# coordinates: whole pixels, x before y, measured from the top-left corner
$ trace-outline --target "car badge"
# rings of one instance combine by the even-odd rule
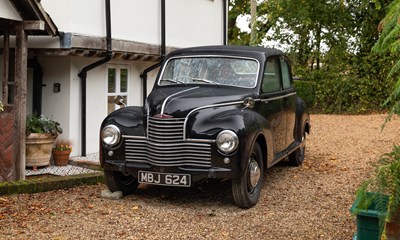
[[[157,114],[152,117],[156,118],[160,118],[164,119],[169,118],[173,118],[173,116],[165,114]]]

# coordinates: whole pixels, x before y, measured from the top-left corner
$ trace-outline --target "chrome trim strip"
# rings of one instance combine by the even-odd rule
[[[283,99],[291,96],[296,95],[296,92],[292,92],[294,93],[291,93],[281,96],[269,98],[264,99],[260,99],[262,100],[260,101],[265,103],[271,101]]]
[[[146,144],[158,147],[183,147],[181,148],[190,147],[206,147],[210,146],[205,143],[201,142],[186,142],[168,143],[149,141],[146,139],[127,139],[128,142],[133,143],[139,143],[139,144],[143,143],[143,140],[147,141],[146,142]],[[140,142],[137,142],[138,141]]]
[[[130,139],[135,139],[142,140],[147,139],[146,136],[138,136],[126,135],[122,135],[123,138]]]
[[[191,165],[189,166],[206,167],[211,167],[211,164],[204,164],[196,162],[192,162],[176,163],[163,162],[155,161],[149,161],[150,164],[155,165],[162,167],[177,167]],[[143,163],[143,161],[139,160],[126,160],[129,162],[134,162]]]
[[[126,152],[126,156],[127,158],[132,156],[135,160],[142,157],[146,159],[150,159],[153,161],[157,161],[161,162],[172,161],[187,160],[189,157],[190,161],[199,161],[203,163],[211,158],[211,154],[209,153],[188,153],[184,155],[183,154],[179,154],[172,152],[163,152],[162,156],[162,160],[157,160],[155,159],[160,159],[160,155],[156,152],[147,151],[147,149],[143,150],[136,150],[133,152]]]
[[[164,114],[164,112],[165,106],[167,102],[170,98],[182,93],[193,90],[199,88],[199,86],[198,86],[188,89],[183,90],[179,92],[177,92],[171,95],[166,98],[165,99],[162,105],[160,114]]]
[[[207,139],[186,139],[187,142],[191,142],[206,143],[215,143],[216,141],[217,140]]]

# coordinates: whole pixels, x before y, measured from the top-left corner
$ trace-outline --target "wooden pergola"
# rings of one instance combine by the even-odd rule
[[[11,179],[4,180],[25,179],[25,149],[26,137],[25,133],[26,127],[26,101],[27,91],[28,47],[28,35],[44,35],[57,36],[58,32],[57,27],[42,7],[39,0],[9,0],[22,19],[21,21],[0,18],[0,36],[3,35],[3,41],[2,52],[3,58],[2,75],[2,101],[4,105],[9,107],[13,113],[15,121],[7,131],[14,131],[14,134],[6,134],[12,137],[11,141],[2,141],[4,142],[11,143],[13,147],[11,148],[12,154],[7,154],[13,158],[8,160],[14,163],[15,174],[9,174]],[[14,74],[10,74],[10,61],[12,61],[10,55],[12,48],[10,48],[10,36],[15,36],[14,61]],[[10,82],[13,82],[14,90],[14,97],[10,100],[9,93],[9,88]],[[10,76],[15,76],[12,80]]]

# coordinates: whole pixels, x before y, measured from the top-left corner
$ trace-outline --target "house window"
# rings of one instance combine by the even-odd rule
[[[127,68],[122,66],[118,67],[112,66],[113,67],[108,67],[107,72],[107,113],[109,114],[114,111],[120,108],[120,106],[115,104],[114,102],[114,98],[120,94],[123,98],[125,103],[128,103],[128,86],[129,72]]]

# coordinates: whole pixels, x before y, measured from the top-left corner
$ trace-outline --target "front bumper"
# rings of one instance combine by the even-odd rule
[[[240,175],[240,171],[234,169],[218,167],[200,168],[179,166],[181,167],[167,167],[153,166],[148,164],[142,163],[138,163],[128,162],[124,160],[105,160],[103,164],[103,169],[108,170],[129,173],[137,178],[139,170],[155,172],[166,173],[171,173],[190,174],[193,183],[201,180],[210,178],[215,179],[215,178],[222,179],[229,179],[238,178]]]

